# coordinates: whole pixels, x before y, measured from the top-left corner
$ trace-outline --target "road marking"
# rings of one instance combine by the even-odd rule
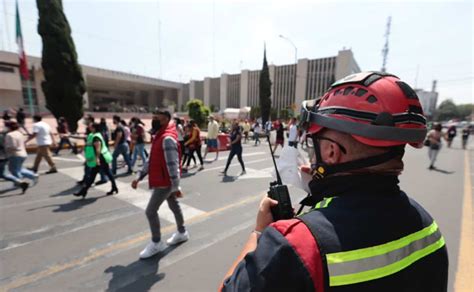
[[[474,256],[473,217],[473,209],[471,176],[469,151],[465,151],[464,160],[465,169],[464,170],[464,194],[463,201],[462,220],[460,242],[460,246],[459,250],[457,272],[456,272],[454,288],[455,291],[474,291],[474,282],[473,278],[474,272],[474,264],[473,260]]]
[[[149,239],[149,235],[148,232],[144,234],[143,233],[122,242],[115,243],[99,249],[89,252],[89,254],[81,258],[75,259],[65,263],[53,265],[45,269],[32,274],[31,275],[21,276],[9,283],[0,287],[0,291],[8,291],[40,280],[44,278],[85,264],[104,256],[126,249],[131,246],[141,243]],[[226,211],[259,200],[264,194],[259,194],[257,195],[248,197],[242,200],[202,214],[190,218],[186,223],[190,225],[194,224]],[[167,234],[176,229],[175,225],[169,225],[169,226],[162,228],[162,234]]]
[[[82,163],[84,161],[82,161],[78,159],[69,158],[57,157],[53,156],[53,160],[65,161],[74,162]]]
[[[135,206],[145,211],[151,196],[151,190],[144,190],[139,188],[133,189],[129,183],[124,183],[116,179],[116,183],[119,190],[119,193],[113,196],[113,197]],[[182,203],[180,204],[185,220],[204,213],[204,211],[198,209]],[[169,222],[174,222],[175,220],[173,212],[169,209],[168,204],[163,203],[159,210],[159,217]],[[84,167],[74,167],[60,170],[60,172],[75,179],[80,179],[83,175]],[[95,186],[94,188],[107,193],[110,189],[110,183]]]
[[[217,166],[219,167],[207,168],[204,169],[204,170],[198,172],[201,173],[216,170],[217,170],[219,169],[224,170],[225,166]],[[252,164],[264,161],[266,161],[269,159],[260,159],[251,161],[247,162],[244,162],[245,166],[246,165]],[[230,165],[229,167],[240,166],[240,163],[237,162]]]
[[[268,154],[265,152],[255,152],[251,153],[246,153],[242,154],[243,157],[247,157],[261,155]],[[228,159],[228,155],[223,157],[218,158],[218,162],[219,161],[227,160]]]

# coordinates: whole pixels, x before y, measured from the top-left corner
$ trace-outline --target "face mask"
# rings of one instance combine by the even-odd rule
[[[152,120],[152,126],[153,130],[158,131],[161,127],[160,120]]]

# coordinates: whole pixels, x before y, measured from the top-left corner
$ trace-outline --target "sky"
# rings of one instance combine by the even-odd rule
[[[336,56],[339,50],[351,48],[361,71],[380,70],[382,63],[382,49],[384,45],[387,17],[392,16],[387,65],[387,71],[396,75],[414,87],[431,90],[432,80],[437,80],[440,101],[450,98],[457,103],[474,103],[473,86],[474,81],[473,64],[473,22],[474,8],[473,1],[329,1],[203,0],[63,0],[64,9],[72,30],[72,34],[81,64],[180,82],[218,76],[223,73],[237,73],[244,69],[261,69],[264,43],[266,43],[268,63],[278,65],[294,63],[296,50],[289,42],[278,35],[286,36],[297,48],[297,58],[318,58]],[[34,0],[19,0],[24,42],[27,54],[41,57],[42,43],[37,31],[38,12]],[[15,0],[0,0],[0,50],[17,51],[14,30]]]

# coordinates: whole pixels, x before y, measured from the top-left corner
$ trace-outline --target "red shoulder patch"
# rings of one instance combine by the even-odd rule
[[[288,241],[298,255],[305,266],[306,269],[310,275],[314,285],[316,292],[324,292],[324,281],[322,261],[319,249],[315,239],[311,232],[304,223],[297,219],[291,219],[287,220],[281,220],[271,224],[271,226],[280,232]]]

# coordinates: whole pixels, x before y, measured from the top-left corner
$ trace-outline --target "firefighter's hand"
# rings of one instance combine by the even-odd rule
[[[137,189],[138,183],[138,179],[137,181],[136,179],[132,181],[131,186],[133,189]]]
[[[265,196],[261,201],[257,216],[255,230],[261,232],[270,224],[275,221],[274,220],[271,211],[271,207],[278,205],[278,201],[269,198],[269,197]]]

